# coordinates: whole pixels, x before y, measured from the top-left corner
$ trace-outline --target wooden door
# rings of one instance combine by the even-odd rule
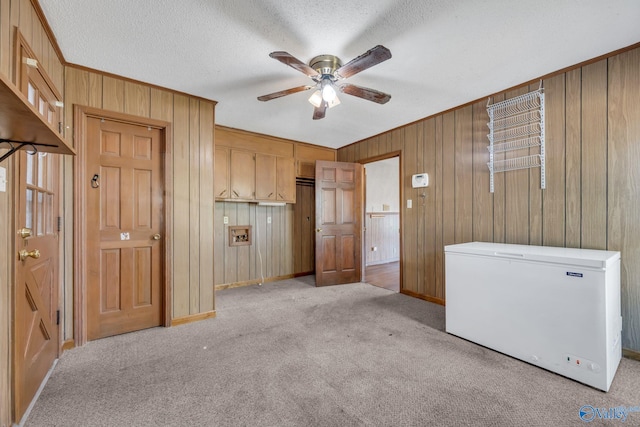
[[[39,154],[30,155],[20,151],[19,157],[17,204],[17,223],[20,228],[16,235],[16,284],[14,296],[14,420],[20,420],[59,353],[60,346],[58,316],[58,206],[59,156],[52,154]]]
[[[164,200],[161,133],[159,129],[96,118],[88,116],[86,140],[86,177],[92,181],[86,187],[86,206],[87,314],[87,338],[91,340],[161,325],[163,305],[162,292],[164,282],[162,249]]]
[[[316,286],[352,283],[361,281],[362,263],[362,204],[362,181],[363,169],[362,164],[322,161],[316,161]]]

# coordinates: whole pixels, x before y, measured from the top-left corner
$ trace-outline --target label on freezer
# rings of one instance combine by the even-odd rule
[[[576,277],[582,278],[583,277],[583,273],[573,272],[566,272],[566,274],[567,276]]]

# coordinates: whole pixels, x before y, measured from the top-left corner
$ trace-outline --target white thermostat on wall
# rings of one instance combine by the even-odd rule
[[[415,188],[427,187],[429,184],[429,177],[427,173],[422,173],[420,174],[416,174],[412,176],[412,187]]]

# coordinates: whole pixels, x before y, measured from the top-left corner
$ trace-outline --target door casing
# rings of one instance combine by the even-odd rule
[[[86,302],[87,288],[87,270],[86,259],[83,248],[86,237],[86,228],[85,209],[83,197],[90,182],[90,178],[86,173],[86,153],[87,119],[91,117],[160,129],[163,144],[162,151],[164,157],[164,229],[162,233],[164,242],[163,251],[164,284],[162,288],[162,326],[171,326],[171,306],[172,274],[171,261],[169,257],[173,239],[172,234],[173,213],[171,209],[172,203],[173,164],[171,149],[171,124],[168,122],[84,106],[74,105],[74,123],[75,147],[77,154],[74,160],[75,177],[74,185],[74,338],[76,346],[84,345],[87,341],[87,306]]]

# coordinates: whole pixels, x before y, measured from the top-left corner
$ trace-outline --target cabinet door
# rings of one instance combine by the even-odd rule
[[[296,197],[295,170],[294,158],[277,157],[277,200],[280,201],[295,203]]]
[[[214,192],[215,198],[226,199],[230,197],[229,165],[229,150],[225,148],[216,148],[215,151],[214,178]]]
[[[256,156],[256,200],[276,200],[276,157],[271,155],[257,153]],[[277,158],[278,162],[281,158]]]
[[[231,158],[230,163],[230,185],[231,193],[230,197],[233,199],[248,200],[254,200],[255,196],[255,154],[247,151],[231,150],[230,154]]]

